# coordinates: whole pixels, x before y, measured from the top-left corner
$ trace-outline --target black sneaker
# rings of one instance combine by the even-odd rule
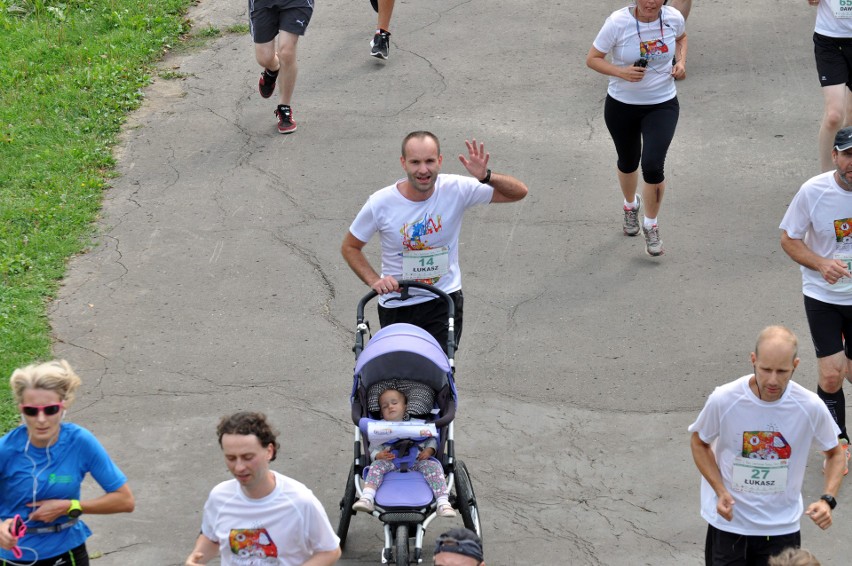
[[[276,80],[279,72],[271,73],[265,69],[261,74],[258,85],[260,95],[264,98],[268,98],[272,95],[275,88]]]
[[[289,134],[297,130],[297,126],[292,117],[292,111],[289,105],[278,105],[277,109],[274,112],[278,119],[277,130],[282,134]]]
[[[371,43],[371,56],[386,60],[388,59],[389,43],[390,33],[385,31],[381,31],[376,33]]]

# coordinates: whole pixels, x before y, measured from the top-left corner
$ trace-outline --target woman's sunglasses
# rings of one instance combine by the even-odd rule
[[[23,414],[30,417],[36,417],[41,411],[47,416],[53,416],[57,414],[62,410],[63,406],[60,402],[56,404],[53,404],[40,406],[28,405],[20,405],[19,407]]]

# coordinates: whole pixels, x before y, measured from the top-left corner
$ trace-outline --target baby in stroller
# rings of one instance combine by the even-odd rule
[[[455,458],[454,422],[458,400],[454,377],[453,360],[428,332],[411,324],[395,323],[382,328],[369,341],[365,340],[369,327],[364,321],[364,304],[377,295],[372,291],[358,304],[358,324],[354,349],[356,360],[350,397],[351,418],[354,425],[353,455],[343,496],[339,505],[340,514],[337,532],[341,547],[345,549],[351,519],[359,514],[377,519],[383,524],[384,540],[380,563],[401,566],[422,562],[424,535],[432,521],[457,512],[466,527],[481,535],[481,524],[478,507],[470,476],[464,462]],[[424,284],[408,282],[427,289],[444,298],[452,314],[453,303],[449,296]],[[389,451],[396,455],[391,461],[385,443],[402,441]],[[373,467],[382,472],[371,476]],[[396,392],[382,396],[388,389]],[[428,476],[441,483],[429,482]],[[417,472],[414,466],[425,466]],[[413,553],[409,547],[413,541]]]
[[[354,503],[352,510],[371,513],[375,508],[375,495],[384,478],[385,474],[401,467],[420,472],[424,477],[436,497],[437,515],[441,517],[455,517],[456,513],[449,501],[449,489],[440,463],[433,457],[438,449],[437,440],[431,436],[421,440],[404,439],[390,442],[370,444],[370,455],[373,462],[368,471],[360,499]],[[377,422],[426,422],[419,419],[411,419],[407,412],[408,400],[402,392],[391,386],[381,392],[378,399],[383,421]]]

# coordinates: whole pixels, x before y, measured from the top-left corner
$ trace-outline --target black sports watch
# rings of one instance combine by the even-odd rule
[[[490,182],[492,173],[490,169],[487,169],[487,172],[484,178],[478,180],[480,184],[487,184]]]
[[[68,510],[67,515],[72,518],[77,518],[83,513],[81,505],[79,500],[71,500],[71,502]]]
[[[828,494],[824,494],[819,498],[829,504],[831,510],[834,510],[837,504],[837,503],[836,499],[832,496]]]

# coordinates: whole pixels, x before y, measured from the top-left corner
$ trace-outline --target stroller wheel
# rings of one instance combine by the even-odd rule
[[[342,550],[345,544],[351,519],[355,512],[351,509],[355,502],[356,494],[354,472],[354,462],[350,467],[345,490],[343,497],[340,502],[340,513],[338,525],[337,534],[340,540],[340,546]]]
[[[408,525],[404,524],[397,525],[395,545],[395,560],[396,566],[409,566]]]
[[[475,495],[468,471],[465,464],[460,460],[456,460],[455,467],[454,482],[455,486],[457,507],[462,517],[465,527],[473,531],[481,538],[482,536],[480,519]]]

